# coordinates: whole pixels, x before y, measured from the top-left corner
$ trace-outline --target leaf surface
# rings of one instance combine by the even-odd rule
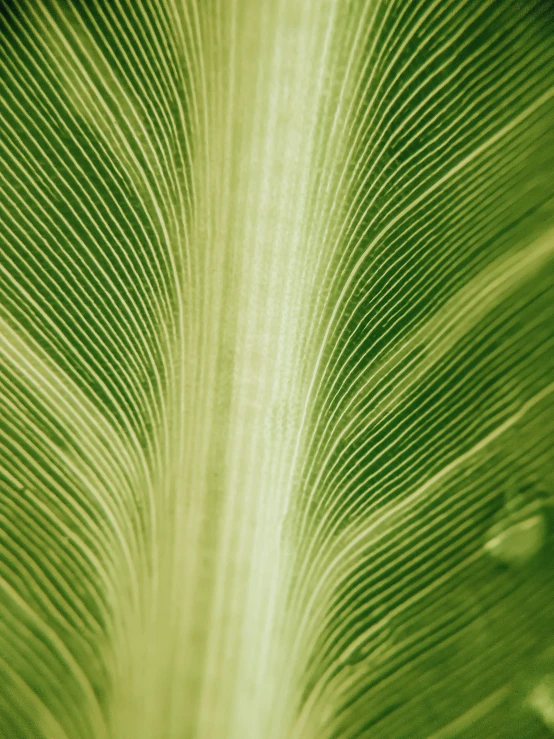
[[[548,1],[394,0],[24,0],[0,6],[0,186],[2,409],[0,520],[0,736],[16,739],[416,739],[420,737],[542,738],[552,728],[554,657],[554,375],[554,18]]]

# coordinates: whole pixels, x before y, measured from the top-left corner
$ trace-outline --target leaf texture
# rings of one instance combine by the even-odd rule
[[[10,739],[402,739],[461,737],[538,739],[553,730],[554,651],[554,14],[546,0],[25,0],[0,5],[0,161],[2,484],[0,498],[0,736]]]

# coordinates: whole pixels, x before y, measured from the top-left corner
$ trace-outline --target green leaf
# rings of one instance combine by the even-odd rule
[[[10,739],[375,739],[544,737],[552,729],[554,656],[554,36],[552,5],[544,0],[24,0],[0,5],[1,480],[0,497],[0,736]]]

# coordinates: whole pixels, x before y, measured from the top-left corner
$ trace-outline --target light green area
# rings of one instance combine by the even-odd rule
[[[535,686],[528,698],[529,705],[538,713],[547,727],[554,730],[554,675],[551,674],[544,677],[542,681]]]

